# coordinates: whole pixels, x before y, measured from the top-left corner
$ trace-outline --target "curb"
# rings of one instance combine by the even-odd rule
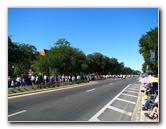
[[[133,111],[133,114],[131,120],[133,122],[140,122],[141,114],[141,110],[142,100],[142,96],[141,92],[142,94],[141,90],[140,91],[139,89],[138,97],[135,107]],[[140,85],[140,90],[141,88],[141,87]]]

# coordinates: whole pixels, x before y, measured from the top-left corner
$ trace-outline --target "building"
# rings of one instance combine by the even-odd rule
[[[44,49],[43,49],[38,53],[43,56],[44,56],[48,50]]]

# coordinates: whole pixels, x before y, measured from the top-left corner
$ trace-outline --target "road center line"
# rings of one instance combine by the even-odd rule
[[[86,92],[90,92],[96,89],[94,88],[86,91]]]
[[[8,115],[8,117],[9,117],[22,113],[27,111],[28,110],[25,110],[18,112]]]

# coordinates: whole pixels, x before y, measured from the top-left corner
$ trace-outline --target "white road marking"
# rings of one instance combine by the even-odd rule
[[[135,102],[129,101],[124,99],[118,98],[116,99],[118,100],[129,103],[134,104],[135,104]]]
[[[90,92],[96,89],[94,88],[86,91],[86,92]]]
[[[122,93],[121,95],[131,96],[132,97],[136,97],[137,99],[138,96],[128,94]]]
[[[28,110],[25,110],[18,112],[8,115],[8,117],[9,117],[22,113],[27,111]]]
[[[139,89],[137,88],[128,88],[126,89],[133,90],[140,90],[140,87]]]
[[[112,85],[114,83],[111,83],[108,85]]]
[[[108,106],[109,109],[114,110],[121,113],[131,116],[132,114],[132,113],[118,108],[112,106]]]
[[[129,90],[125,90],[125,91],[135,93],[139,93],[134,91]]]
[[[90,117],[89,121],[95,121],[98,117],[98,116],[104,112],[106,108],[107,109],[115,100],[116,99],[120,96],[121,93],[122,95],[122,91],[123,92],[132,84],[130,84],[127,86],[116,96],[107,104],[99,111],[91,118]]]

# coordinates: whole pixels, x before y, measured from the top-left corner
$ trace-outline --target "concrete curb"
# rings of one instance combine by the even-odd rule
[[[135,107],[133,111],[133,114],[131,120],[133,122],[140,122],[141,112],[142,98],[142,94],[141,90],[140,91],[139,89],[138,97]],[[140,85],[140,90],[141,88],[141,87]]]

